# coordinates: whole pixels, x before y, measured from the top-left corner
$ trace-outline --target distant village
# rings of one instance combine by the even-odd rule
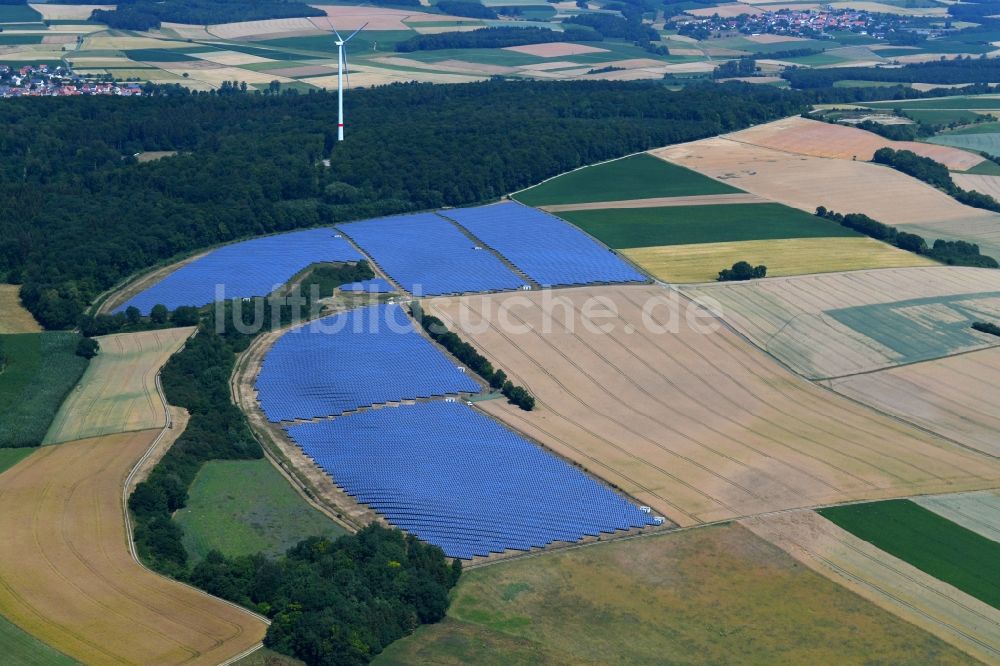
[[[817,39],[830,38],[829,32],[850,32],[880,39],[885,38],[889,32],[900,28],[900,17],[857,10],[800,10],[783,9],[755,14],[749,13],[731,17],[713,16],[685,21],[679,28],[681,34],[704,40],[714,33],[771,34]]]
[[[80,77],[64,66],[51,67],[47,64],[15,66],[0,64],[0,98],[21,97],[100,95],[127,96],[140,96],[144,92],[141,84],[136,82],[110,82],[91,77]]]

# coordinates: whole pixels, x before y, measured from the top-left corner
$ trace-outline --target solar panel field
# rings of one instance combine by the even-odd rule
[[[511,271],[493,254],[480,248],[451,223],[432,213],[423,213],[367,220],[340,225],[340,229],[359,245],[392,279],[412,294],[431,295],[513,289],[520,288],[525,282]]]
[[[361,256],[349,243],[328,229],[314,229],[254,239],[224,246],[182,266],[159,281],[115,308],[115,312],[123,311],[130,306],[134,306],[147,315],[155,304],[162,304],[171,310],[178,306],[189,305],[200,306],[219,300],[267,295],[311,264],[322,262],[351,262],[361,260]]]
[[[1000,339],[970,329],[972,321],[1000,316],[1000,272],[989,269],[946,267],[918,267],[774,279],[749,283],[685,287],[683,292],[719,311],[724,319],[752,342],[799,373],[812,379],[838,377],[994,346]]]
[[[552,215],[512,202],[507,202],[489,206],[448,210],[441,213],[457,222],[504,257],[541,286],[574,285],[595,283],[644,282],[647,278],[602,246]]]
[[[512,381],[525,387],[539,400],[535,411],[525,412],[498,401],[480,403],[483,410],[618,487],[683,526],[784,509],[857,499],[990,487],[1000,482],[1000,464],[835,396],[786,371],[688,301],[654,286],[586,288],[539,293],[431,300],[427,308],[509,374]]]
[[[288,427],[290,437],[353,498],[376,509],[394,525],[442,548],[448,556],[464,558],[547,546],[555,541],[571,542],[652,524],[651,517],[573,467],[461,403],[434,402],[384,408],[334,419]]]
[[[400,306],[391,304],[356,309],[308,323],[281,336],[266,355],[255,385],[261,407],[271,422],[331,416],[377,404],[462,393],[479,393],[482,389],[478,383],[465,374],[427,339],[417,332]]]

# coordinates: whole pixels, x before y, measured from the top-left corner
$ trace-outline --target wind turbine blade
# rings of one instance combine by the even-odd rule
[[[344,39],[345,42],[350,40],[351,39],[365,28],[368,24],[368,22],[366,22],[366,23],[356,30],[345,40]]]
[[[331,28],[337,37],[338,40],[343,41],[344,41],[339,33],[336,29],[336,28],[331,25]]]
[[[344,72],[346,80],[346,87],[348,88],[350,87],[349,74],[349,68],[347,58],[347,51],[345,47],[343,52],[344,68]]]

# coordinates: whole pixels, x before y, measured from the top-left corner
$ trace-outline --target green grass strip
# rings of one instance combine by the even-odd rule
[[[578,226],[615,249],[721,242],[799,238],[840,237],[852,237],[860,235],[838,224],[780,204],[764,203],[760,204],[733,204],[577,211],[556,213],[561,217]]]
[[[531,206],[583,203],[666,197],[736,193],[741,191],[695,172],[644,153],[614,161],[583,168],[560,176],[517,194],[514,198]]]
[[[3,664],[10,666],[69,666],[78,663],[38,640],[1,616],[0,618],[0,649],[3,655]]]
[[[928,574],[996,608],[1000,608],[1000,544],[952,522],[908,500],[891,500],[821,509],[818,513],[847,531]]]

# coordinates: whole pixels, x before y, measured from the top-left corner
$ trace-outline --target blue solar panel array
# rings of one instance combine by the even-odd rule
[[[559,541],[575,542],[583,537],[654,524],[650,516],[573,467],[461,403],[436,401],[394,408],[387,408],[286,428],[290,436],[344,491],[385,516],[392,524],[442,548],[448,556],[468,559],[510,549],[526,550]]]
[[[341,225],[340,229],[349,236],[395,281],[408,291],[416,295],[434,295],[518,289],[524,282],[487,249],[480,249],[454,225],[434,214],[425,213],[367,220]]]
[[[359,308],[318,320],[284,334],[266,355],[256,385],[262,409],[271,422],[335,415],[364,406],[408,399],[424,398],[462,392],[479,392],[482,388],[464,373],[428,340],[414,330],[410,320],[398,305],[390,304]]]
[[[346,292],[379,293],[387,293],[395,291],[389,282],[381,278],[374,278],[372,279],[341,285],[340,290]]]
[[[456,221],[538,283],[545,286],[646,281],[646,277],[605,247],[575,227],[547,213],[513,202],[506,202],[482,207],[446,210],[440,213]]]
[[[313,229],[260,238],[224,246],[180,268],[156,284],[138,294],[115,310],[121,311],[133,305],[147,315],[155,304],[163,304],[172,310],[178,306],[201,306],[216,301],[216,285],[224,286],[223,299],[265,296],[311,264],[319,262],[354,262],[363,258],[346,239],[336,237],[336,232],[330,229]]]

